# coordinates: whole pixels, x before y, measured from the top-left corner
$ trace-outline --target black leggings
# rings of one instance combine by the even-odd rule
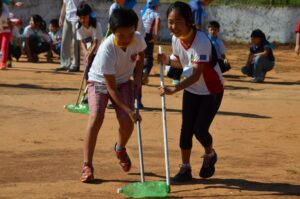
[[[188,150],[192,148],[192,139],[194,134],[197,139],[202,145],[204,148],[209,147],[212,143],[212,137],[209,131],[210,126],[220,106],[223,95],[223,91],[222,93],[207,95],[199,95],[193,94],[185,90],[183,96],[182,121],[182,125],[180,139],[180,148],[184,150]]]

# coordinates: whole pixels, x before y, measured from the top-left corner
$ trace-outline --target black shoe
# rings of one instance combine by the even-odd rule
[[[180,170],[173,179],[174,182],[184,182],[191,181],[192,179],[191,167],[183,167],[181,164]]]
[[[143,109],[144,107],[145,106],[141,103],[138,104],[138,109]]]
[[[210,154],[206,154],[202,157],[204,158],[203,161],[202,167],[199,173],[199,176],[202,178],[208,178],[214,175],[215,171],[215,166],[214,166],[217,161],[217,155],[215,151],[213,150],[214,151]]]
[[[56,67],[55,71],[67,71],[68,69],[68,67],[62,66],[57,68]]]
[[[107,109],[114,109],[113,103],[112,105],[111,103],[107,105]]]
[[[69,72],[79,72],[79,67],[73,67],[71,66],[68,71]]]

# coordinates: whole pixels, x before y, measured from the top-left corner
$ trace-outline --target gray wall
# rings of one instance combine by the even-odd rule
[[[221,25],[221,37],[228,41],[248,42],[252,30],[256,28],[262,29],[268,37],[270,41],[276,41],[282,43],[288,43],[294,41],[294,29],[297,22],[300,18],[300,7],[266,8],[257,8],[253,7],[249,8],[243,8],[223,6],[219,6],[217,7],[209,7],[207,10],[207,16],[206,21],[213,20],[219,21]],[[28,20],[31,14],[39,14],[45,18],[48,21],[53,18],[57,18],[59,16],[61,5],[61,0],[23,0],[24,4],[24,7],[19,9],[14,10],[16,16],[17,16],[24,20],[24,24],[28,24]],[[103,0],[90,0],[91,4],[95,7],[98,17],[102,25],[102,29],[106,30],[108,19],[108,9],[111,3]],[[166,12],[168,5],[164,4],[161,5],[159,10],[161,14],[162,23],[161,38],[164,40],[170,40],[170,34],[167,28]],[[138,6],[142,8],[143,4]]]

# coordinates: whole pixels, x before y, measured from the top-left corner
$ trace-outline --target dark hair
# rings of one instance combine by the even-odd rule
[[[97,22],[96,17],[92,17],[91,14],[93,12],[91,7],[87,4],[84,4],[84,3],[80,5],[77,9],[76,15],[79,16],[89,16],[89,26],[91,26],[95,28],[97,27]],[[79,21],[78,23],[78,27],[79,29],[82,25]]]
[[[57,19],[53,19],[48,23],[50,24],[57,28],[59,27],[59,20]]]
[[[0,17],[2,15],[3,9],[3,0],[0,0]]]
[[[253,30],[251,34],[251,39],[252,37],[257,38],[261,38],[262,41],[265,41],[266,40],[266,36],[265,36],[264,32],[259,29],[254,29],[256,30]]]
[[[115,33],[118,28],[123,27],[134,27],[136,31],[138,23],[138,17],[135,12],[131,9],[122,8],[118,8],[113,11],[110,17],[109,22],[110,30],[113,32],[111,33]]]
[[[46,31],[46,23],[41,16],[36,14],[37,15],[32,15],[31,18],[32,18],[35,25],[37,25],[38,23],[38,28],[42,30],[42,31]]]
[[[177,1],[174,3],[170,4],[170,5],[167,11],[167,18],[172,11],[176,11],[180,16],[184,18],[185,22],[191,26],[192,26],[194,22],[193,20],[193,16],[191,8],[187,3]]]
[[[208,25],[209,28],[215,28],[220,29],[220,24],[216,21],[210,21]]]

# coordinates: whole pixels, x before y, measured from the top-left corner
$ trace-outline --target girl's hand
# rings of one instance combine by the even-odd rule
[[[138,114],[133,110],[128,113],[128,114],[130,118],[134,123],[138,121],[142,121],[141,116]]]
[[[228,59],[224,59],[224,63],[227,64],[229,63]]]
[[[162,63],[161,62],[165,65],[169,64],[168,63],[168,58],[167,57],[163,52],[162,54],[158,54],[157,57],[157,59],[158,63]]]
[[[176,91],[176,87],[172,87],[166,86],[165,87],[161,87],[159,88],[160,90],[160,96],[167,95],[171,95],[175,93]]]
[[[64,19],[65,18],[61,17],[59,19],[59,27],[62,28],[63,27]]]

